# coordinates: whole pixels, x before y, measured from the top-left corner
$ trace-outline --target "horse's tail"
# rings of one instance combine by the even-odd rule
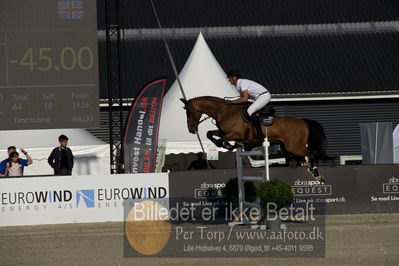
[[[329,157],[325,152],[327,145],[327,139],[325,135],[324,129],[322,125],[316,121],[312,120],[304,119],[308,127],[309,134],[307,143],[309,151],[314,155],[315,159],[319,159],[325,162],[328,161],[333,161],[333,158]]]

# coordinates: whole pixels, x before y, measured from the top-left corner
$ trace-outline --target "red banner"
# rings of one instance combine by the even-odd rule
[[[166,83],[166,79],[160,79],[149,84],[142,89],[137,97],[134,101],[126,124],[124,136],[124,150],[125,172],[128,173],[150,173],[155,171],[158,140],[158,135],[163,97]]]

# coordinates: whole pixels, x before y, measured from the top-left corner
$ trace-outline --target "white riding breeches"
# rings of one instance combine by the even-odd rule
[[[249,115],[250,116],[257,111],[264,107],[270,102],[271,98],[271,94],[268,92],[266,93],[261,95],[257,97],[255,101],[251,104],[247,110],[247,112]]]

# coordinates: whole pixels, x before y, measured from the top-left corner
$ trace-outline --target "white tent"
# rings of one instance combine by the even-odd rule
[[[25,148],[33,160],[33,164],[25,168],[24,175],[44,175],[53,174],[53,169],[47,164],[47,159],[54,147],[58,146],[58,135],[63,134],[69,138],[68,145],[71,148],[75,158],[73,172],[74,175],[98,175],[110,173],[110,157],[109,144],[105,143],[94,136],[84,129],[48,129],[44,130],[22,130],[0,131],[0,160],[7,158],[7,146],[16,146],[21,158],[25,159],[25,156],[19,152],[19,148]]]
[[[193,49],[188,59],[179,75],[187,98],[189,99],[200,96],[208,96],[227,97],[238,96],[237,90],[227,81],[225,73],[215,58],[208,46],[202,34],[200,33]],[[196,135],[189,133],[187,128],[186,115],[182,102],[178,99],[183,98],[178,84],[176,80],[165,96],[162,109],[159,135],[159,139],[167,139],[166,154],[175,153],[199,152],[201,149]],[[199,135],[205,146],[211,142],[206,138],[206,132],[217,128],[208,120],[199,125]]]

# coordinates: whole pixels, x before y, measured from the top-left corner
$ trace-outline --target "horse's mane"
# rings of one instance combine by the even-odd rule
[[[226,101],[223,99],[218,97],[212,96],[198,96],[200,97],[196,97],[189,100],[191,101],[192,100],[203,100],[201,99],[208,100],[212,100],[218,102],[223,103]]]

